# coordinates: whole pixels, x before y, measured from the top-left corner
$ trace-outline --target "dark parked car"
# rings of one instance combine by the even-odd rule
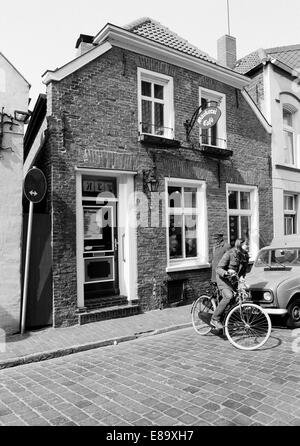
[[[300,237],[294,242],[283,243],[275,242],[259,251],[250,273],[246,277],[247,284],[249,285],[253,301],[264,307],[269,314],[284,316],[288,327],[295,328],[300,328]]]

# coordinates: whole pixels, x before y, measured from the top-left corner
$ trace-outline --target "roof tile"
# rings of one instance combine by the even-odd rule
[[[124,29],[151,40],[161,44],[167,47],[180,51],[184,53],[189,54],[197,58],[216,64],[218,62],[206,53],[202,51],[163,25],[156,21],[148,17],[144,17],[125,26],[124,25]]]
[[[260,64],[262,60],[263,54],[271,56],[276,59],[293,69],[300,70],[300,45],[290,45],[288,46],[276,47],[263,50],[261,49],[249,54],[237,61],[236,66],[234,70],[242,74],[245,74]]]

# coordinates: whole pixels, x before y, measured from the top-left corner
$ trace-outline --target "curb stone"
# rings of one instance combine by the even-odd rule
[[[113,345],[117,345],[120,343],[135,340],[144,337],[148,337],[182,329],[190,328],[193,325],[190,323],[186,323],[184,324],[176,325],[164,328],[137,333],[128,336],[118,337],[106,340],[77,345],[74,346],[30,354],[20,357],[9,359],[4,361],[0,361],[0,370],[30,363],[43,361],[81,352],[108,346]]]

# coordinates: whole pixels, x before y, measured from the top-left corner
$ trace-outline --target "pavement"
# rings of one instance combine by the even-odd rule
[[[156,335],[176,330],[184,329],[192,326],[191,319],[191,305],[187,305],[159,310],[154,310],[132,316],[121,318],[100,321],[83,325],[78,325],[70,327],[60,328],[47,327],[43,329],[25,332],[24,334],[7,335],[5,340],[1,339],[0,348],[0,369],[2,369],[68,355],[79,352],[85,351],[132,340],[142,337]]]

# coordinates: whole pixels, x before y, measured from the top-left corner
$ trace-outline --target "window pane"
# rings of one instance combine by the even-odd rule
[[[169,251],[170,259],[182,258],[182,221],[183,217],[178,215],[170,215],[169,224]]]
[[[180,208],[182,207],[182,203],[181,196],[182,191],[181,187],[170,187],[168,188],[169,200],[169,208]]]
[[[207,100],[205,98],[201,98],[201,102],[202,110],[207,107]]]
[[[291,132],[285,131],[284,134],[284,163],[289,164],[294,164],[294,150],[293,137],[293,133]]]
[[[250,202],[250,192],[240,192],[240,209],[245,210],[249,210],[251,209]]]
[[[156,103],[154,104],[155,116],[155,134],[158,135],[163,135],[164,133],[164,105],[162,104]]]
[[[195,188],[189,188],[185,187],[184,190],[184,207],[187,208],[196,208],[196,203],[197,189]]]
[[[164,98],[164,87],[160,85],[155,84],[154,87],[154,96],[155,98],[163,100]]]
[[[230,242],[231,246],[234,246],[236,239],[239,238],[239,217],[237,216],[231,216],[229,217],[230,235]]]
[[[250,232],[251,228],[250,226],[251,218],[247,216],[241,216],[241,232],[240,237],[244,239],[250,239]]]
[[[145,133],[152,133],[152,103],[149,101],[142,100],[142,132]]]
[[[292,211],[295,210],[294,202],[294,198],[295,197],[286,195],[285,197],[284,195],[284,210],[288,210]]]
[[[238,209],[238,192],[236,191],[229,191],[228,198],[229,196],[229,209]]]
[[[284,126],[288,126],[292,127],[293,123],[293,117],[292,113],[286,110],[283,110],[283,120]]]
[[[209,130],[207,129],[202,129],[201,138],[201,140],[202,144],[207,145],[211,144],[210,143],[210,137]]]
[[[143,81],[142,82],[142,95],[145,96],[151,97],[151,83]]]
[[[296,219],[295,221],[295,216],[285,216],[285,235],[291,235],[295,234],[295,226]]]
[[[210,130],[210,145],[218,146],[217,139],[217,125],[214,125]]]
[[[185,239],[186,257],[189,258],[193,257],[197,257],[197,216],[195,215],[186,215],[185,218]]]

